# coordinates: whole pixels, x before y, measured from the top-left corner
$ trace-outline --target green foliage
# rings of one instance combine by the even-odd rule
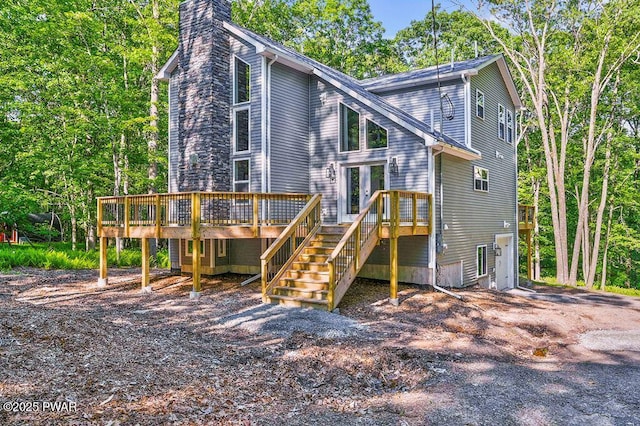
[[[50,246],[46,244],[37,244],[33,246],[0,244],[0,270],[6,271],[16,267],[35,267],[49,269],[99,269],[99,251],[93,250],[88,252],[72,250],[70,243],[57,243]],[[118,258],[115,248],[109,246],[107,259],[109,267],[140,267],[142,259],[140,249],[128,249],[122,250]],[[168,268],[170,264],[167,250],[161,250],[157,252],[156,266],[160,268]]]

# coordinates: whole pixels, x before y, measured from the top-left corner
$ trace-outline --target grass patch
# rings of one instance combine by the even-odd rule
[[[72,250],[70,243],[55,243],[50,246],[46,244],[34,244],[34,246],[20,245],[13,245],[9,246],[5,244],[0,245],[0,270],[6,271],[16,267],[34,267],[48,269],[99,269],[99,250],[94,250],[87,252],[79,250]],[[140,249],[126,249],[121,251],[118,259],[115,248],[109,247],[107,254],[107,259],[109,267],[140,267],[142,262]],[[164,268],[169,268],[169,258],[167,250],[159,250],[153,266]]]
[[[619,287],[615,286],[605,286],[605,292],[618,294],[635,297],[640,297],[640,289]],[[532,281],[533,284],[552,287],[563,288],[576,288],[572,286],[559,283],[555,277],[544,277],[539,281]],[[584,281],[577,281],[577,287],[585,290],[589,291],[586,287]],[[599,285],[590,291],[600,291],[600,287]],[[521,277],[521,282],[522,280],[526,281],[526,277]]]

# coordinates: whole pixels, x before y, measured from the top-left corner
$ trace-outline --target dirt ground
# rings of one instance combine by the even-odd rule
[[[388,283],[357,280],[342,301],[339,314],[261,305],[259,281],[240,288],[244,276],[229,275],[205,280],[201,299],[189,300],[190,279],[155,271],[152,294],[140,293],[139,270],[111,270],[109,287],[98,290],[96,271],[49,271],[21,269],[0,276],[0,424],[188,424],[459,425],[640,425],[640,299],[563,289],[537,288],[536,294],[519,290],[503,293],[477,289],[459,291],[465,301],[418,287],[401,286],[400,307],[387,304]]]

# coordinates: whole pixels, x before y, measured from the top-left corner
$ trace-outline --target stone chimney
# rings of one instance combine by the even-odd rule
[[[222,23],[231,19],[231,5],[229,0],[188,0],[180,4],[178,70],[180,74],[178,95],[179,107],[179,137],[178,147],[180,154],[180,160],[178,166],[178,188],[179,192],[192,191],[229,191],[231,187],[230,151],[231,147],[230,108],[231,87],[230,72],[230,51],[229,40]]]

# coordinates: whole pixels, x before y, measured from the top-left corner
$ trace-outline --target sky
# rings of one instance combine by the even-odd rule
[[[370,7],[375,19],[382,22],[386,32],[384,37],[391,38],[400,30],[407,27],[412,20],[419,20],[424,18],[431,8],[431,0],[369,0]],[[470,0],[435,0],[435,4],[440,4],[442,9],[450,12],[459,9],[461,4],[468,9],[474,11],[475,9]]]

